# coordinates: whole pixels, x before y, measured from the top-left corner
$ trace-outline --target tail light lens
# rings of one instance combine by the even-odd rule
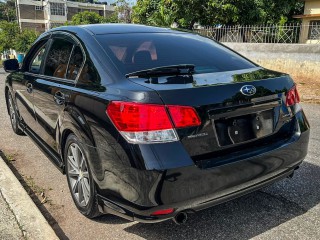
[[[150,143],[163,142],[178,141],[178,137],[175,130],[165,105],[144,104],[128,102],[114,101],[109,104],[107,108],[107,113],[111,120],[115,126],[128,142],[133,143]],[[178,128],[184,127],[199,126],[201,122],[195,110],[191,107],[179,106],[168,106],[174,126]]]
[[[119,131],[134,132],[140,131],[163,130],[172,128],[172,124],[168,116],[166,111],[165,106],[157,105],[132,103],[126,102],[112,102],[108,105],[107,112],[108,114]]]
[[[174,209],[172,208],[168,209],[165,209],[156,211],[151,214],[151,216],[152,216],[167,215],[173,213],[174,211]]]
[[[168,106],[168,109],[172,118],[173,121],[176,128],[181,128],[194,126],[198,126],[202,123],[201,122],[194,108],[185,106]]]
[[[290,89],[287,93],[286,98],[286,104],[287,106],[291,106],[295,105],[295,104],[300,102],[300,97],[296,87],[295,85],[294,87]]]

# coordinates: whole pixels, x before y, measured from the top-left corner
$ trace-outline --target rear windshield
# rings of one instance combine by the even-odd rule
[[[202,73],[219,72],[239,70],[256,67],[255,65],[233,52],[211,40],[197,35],[181,33],[131,33],[127,34],[120,34],[96,35],[98,41],[108,54],[121,72],[125,74],[147,69],[158,67],[181,64],[194,64],[196,73]]]

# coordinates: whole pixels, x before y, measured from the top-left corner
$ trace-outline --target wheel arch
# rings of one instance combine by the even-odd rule
[[[68,137],[72,134],[76,136],[80,141],[82,143],[87,146],[93,146],[93,144],[92,140],[84,130],[76,121],[74,121],[69,112],[65,112],[63,120],[63,122],[60,126],[60,134],[57,135],[58,149],[60,153],[62,161],[63,161],[63,165],[62,169],[64,174],[65,174],[65,168],[66,160],[64,156],[65,149]]]
[[[65,173],[65,162],[66,160],[64,158],[65,145],[68,137],[69,137],[70,134],[74,134],[74,132],[70,129],[64,129],[64,130],[61,135],[60,145],[60,149],[63,162],[64,163],[63,168],[63,173]]]

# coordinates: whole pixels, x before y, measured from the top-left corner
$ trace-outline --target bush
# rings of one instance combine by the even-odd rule
[[[19,27],[17,23],[15,22],[0,21],[0,52],[2,52],[11,48],[14,48],[14,40],[19,33]]]
[[[39,33],[35,31],[27,29],[25,29],[19,34],[18,34],[14,40],[14,47],[16,51],[23,53],[27,52],[30,48],[39,35]]]
[[[92,24],[101,23],[105,22],[105,19],[101,16],[98,14],[94,12],[85,11],[74,15],[72,18],[72,25]]]

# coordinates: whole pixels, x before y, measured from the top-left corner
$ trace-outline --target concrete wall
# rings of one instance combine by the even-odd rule
[[[308,39],[310,29],[309,31],[309,29],[308,25],[310,25],[310,22],[313,21],[319,21],[320,19],[320,15],[319,17],[320,11],[320,0],[307,0],[305,1],[304,14],[307,15],[315,15],[314,17],[308,16],[310,17],[304,18],[302,20],[302,25],[304,26],[306,26],[301,29],[300,38],[300,43],[320,43],[320,40],[314,40]]]
[[[43,1],[37,0],[16,0],[18,7],[20,23],[21,29],[25,28],[36,29],[41,32],[48,30],[51,25],[55,26],[60,25],[68,21],[71,21],[72,17],[77,13],[83,11],[89,11],[94,12],[102,16],[107,16],[112,14],[116,10],[113,6],[101,4],[93,4],[86,2],[80,2],[61,0],[47,0]],[[65,16],[55,15],[50,15],[50,5],[53,3],[60,3],[64,4],[68,8]],[[43,6],[44,11],[36,11],[34,6]]]
[[[79,12],[78,9],[79,8],[73,7],[68,7],[67,20],[70,21],[71,21],[73,16]]]
[[[320,43],[320,39],[316,39],[316,40],[309,39],[309,36],[311,21],[320,21],[320,15],[319,17],[305,18],[302,21],[302,26],[300,34],[299,42],[302,43],[314,44],[318,44]]]
[[[42,33],[43,32],[45,31],[45,24],[43,23],[35,23],[25,22],[21,22],[21,25],[22,29],[29,29],[37,31]]]
[[[225,45],[258,64],[266,68],[282,72],[289,73],[298,84],[298,88],[302,90],[304,100],[315,99],[320,100],[320,44],[261,44],[239,43],[223,43]]]
[[[20,18],[23,19],[43,20],[44,18],[44,11],[35,10],[35,6],[33,5],[29,5],[21,4],[19,5],[20,13]]]
[[[311,0],[307,1],[306,0],[304,10],[304,14],[320,14],[320,2],[319,0],[315,1],[316,0],[310,1]]]

